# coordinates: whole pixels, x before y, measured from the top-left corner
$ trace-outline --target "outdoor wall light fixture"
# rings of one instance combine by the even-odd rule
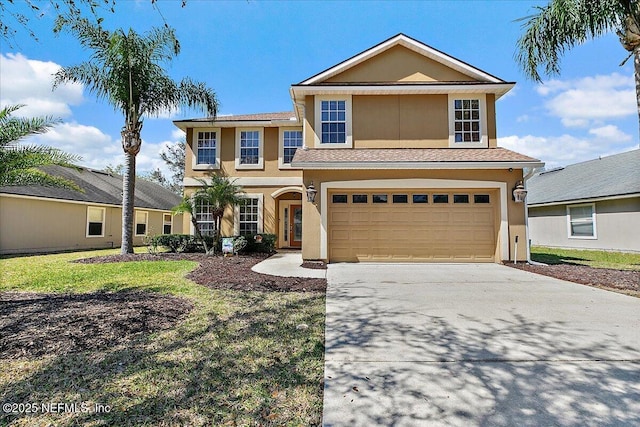
[[[525,200],[527,194],[527,190],[524,187],[523,181],[518,181],[516,184],[515,188],[513,190],[513,200],[517,203],[523,203]]]
[[[307,201],[314,204],[317,192],[317,191],[314,186],[312,181],[310,185],[306,188]]]

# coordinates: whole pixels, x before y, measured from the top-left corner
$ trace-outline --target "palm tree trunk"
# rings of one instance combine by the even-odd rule
[[[123,176],[123,193],[122,216],[122,235],[121,254],[126,254],[133,253],[133,238],[134,216],[134,205],[136,166],[136,156],[125,151],[125,168]]]
[[[194,210],[194,212],[191,216],[191,221],[194,227],[194,231],[196,235],[197,238],[201,241],[203,245],[205,250],[205,254],[209,254],[209,250],[206,242],[200,230],[199,225],[196,219],[195,212]]]

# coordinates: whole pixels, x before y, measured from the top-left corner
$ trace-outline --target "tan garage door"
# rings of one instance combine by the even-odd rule
[[[330,261],[352,261],[479,262],[493,262],[496,254],[498,208],[497,191],[477,190],[446,190],[337,190],[329,192],[328,221],[328,244]]]

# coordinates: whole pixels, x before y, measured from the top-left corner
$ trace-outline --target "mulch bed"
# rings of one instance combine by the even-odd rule
[[[556,278],[625,294],[640,297],[640,271],[633,271],[593,268],[588,266],[571,264],[543,265],[531,265],[524,263],[513,264],[512,262],[504,262],[505,265],[523,270]]]
[[[179,254],[163,253],[154,255],[150,254],[137,254],[115,255],[83,259],[76,261],[83,263],[98,263],[132,261],[189,260],[197,262],[201,265],[185,277],[197,283],[210,288],[249,291],[285,292],[326,292],[326,279],[286,277],[278,277],[257,273],[251,270],[252,266],[267,258],[268,254],[256,254],[225,257],[216,255],[192,254]]]
[[[190,301],[176,297],[140,291],[98,292],[83,294],[47,294],[12,292],[0,293],[0,358],[31,357],[45,355],[60,355],[89,350],[99,350],[129,343],[141,336],[172,327],[188,314],[194,306]]]

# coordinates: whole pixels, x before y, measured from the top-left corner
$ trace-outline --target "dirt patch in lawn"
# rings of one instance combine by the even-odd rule
[[[257,273],[251,270],[252,266],[265,259],[270,255],[262,254],[256,254],[228,257],[199,254],[167,254],[138,254],[114,255],[90,258],[80,260],[76,262],[87,263],[122,262],[131,261],[189,260],[198,262],[200,266],[188,274],[187,278],[199,284],[216,289],[227,289],[247,291],[286,292],[326,292],[326,280],[313,278],[279,277]]]
[[[192,303],[182,298],[139,291],[118,293],[98,292],[83,294],[63,294],[59,295],[11,292],[0,293],[0,358],[12,358],[48,355],[62,355],[75,352],[99,350],[131,342],[139,337],[153,332],[170,328],[180,321],[193,307]]]
[[[548,265],[531,265],[524,263],[512,264],[514,263],[505,263],[505,265],[540,274],[560,279],[613,291],[637,297],[640,297],[640,272],[634,271],[594,268],[588,266],[568,264]]]

